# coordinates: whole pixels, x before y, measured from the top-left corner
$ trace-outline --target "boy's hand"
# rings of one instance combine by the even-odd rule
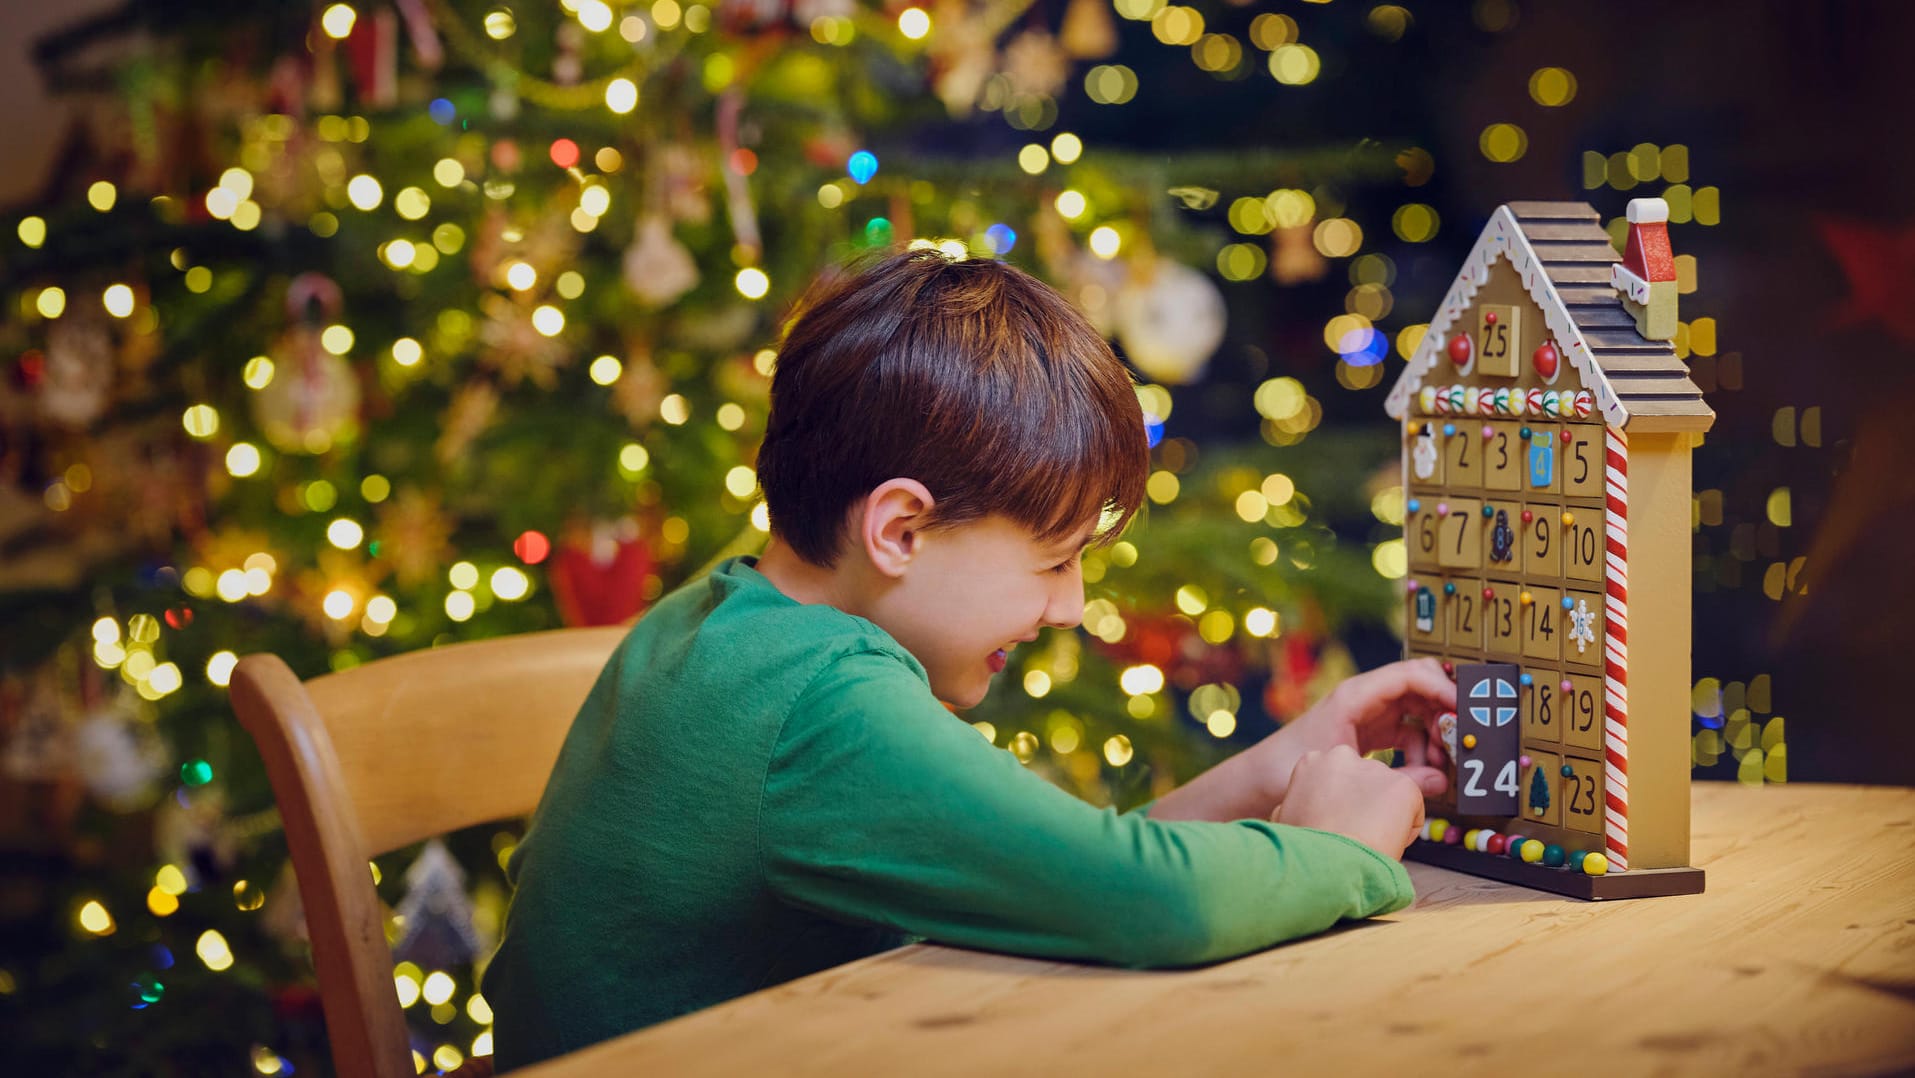
[[[1286,799],[1290,776],[1303,755],[1342,746],[1360,754],[1392,748],[1403,751],[1403,766],[1398,770],[1427,796],[1441,796],[1449,787],[1447,754],[1436,730],[1435,717],[1456,708],[1456,687],[1435,659],[1426,658],[1393,663],[1345,680],[1313,708],[1248,751],[1262,756],[1261,765],[1273,803]]]
[[[1313,750],[1299,757],[1288,781],[1288,794],[1272,817],[1274,822],[1336,832],[1358,841],[1387,856],[1399,859],[1424,822],[1423,797],[1415,782],[1378,761],[1367,759],[1345,744],[1325,750]]]

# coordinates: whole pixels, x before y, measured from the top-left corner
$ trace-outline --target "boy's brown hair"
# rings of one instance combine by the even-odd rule
[[[1059,293],[1012,266],[993,260],[955,260],[934,249],[900,253],[816,290],[786,334],[773,375],[768,429],[756,464],[774,532],[808,562],[834,565],[851,505],[895,476],[921,481],[936,500],[931,526],[953,526],[1001,513],[1047,543],[1061,541],[1105,513],[1099,539],[1117,536],[1143,499],[1149,457],[1144,424],[1131,377],[1096,330]]]

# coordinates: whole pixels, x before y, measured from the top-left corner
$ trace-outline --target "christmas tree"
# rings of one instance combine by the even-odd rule
[[[1436,235],[1437,212],[1419,199],[1431,156],[1409,139],[1330,139],[1304,129],[1280,147],[1164,146],[1166,110],[1192,80],[1260,107],[1310,87],[1337,57],[1388,47],[1406,32],[1390,15],[1199,10],[1150,0],[882,5],[826,0],[520,6],[402,0],[393,7],[132,8],[41,43],[44,76],[76,101],[74,127],[42,203],[14,216],[0,284],[12,312],[0,348],[0,728],[12,908],[0,961],[0,1011],[40,1015],[11,1047],[35,1072],[325,1068],[329,1066],[270,789],[223,696],[238,654],[272,650],[304,677],[447,641],[625,620],[720,557],[755,551],[767,527],[752,468],[781,321],[807,284],[866,251],[919,244],[1022,264],[1077,301],[1136,369],[1154,451],[1149,506],[1121,542],[1087,557],[1085,625],[1024,650],[973,719],[981,734],[1092,801],[1134,804],[1269,731],[1353,667],[1343,637],[1380,631],[1403,562],[1389,432],[1374,420],[1385,355],[1412,349],[1421,326],[1388,322],[1399,255]],[[513,822],[375,864],[403,954],[394,978],[425,1067],[487,1051],[490,1016],[467,961],[496,934]],[[1369,425],[1353,435],[1320,430],[1328,401]]]

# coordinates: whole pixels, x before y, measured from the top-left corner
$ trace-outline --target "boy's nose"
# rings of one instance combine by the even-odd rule
[[[1044,615],[1043,621],[1046,626],[1062,629],[1072,629],[1081,623],[1084,609],[1084,594],[1081,567],[1074,566],[1070,572],[1064,575],[1059,584],[1051,593]]]

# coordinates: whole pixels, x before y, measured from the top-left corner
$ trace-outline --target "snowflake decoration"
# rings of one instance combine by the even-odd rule
[[[1595,613],[1589,607],[1586,600],[1579,599],[1575,609],[1570,613],[1571,627],[1569,631],[1570,638],[1576,642],[1578,653],[1582,653],[1595,641],[1594,624]]]

